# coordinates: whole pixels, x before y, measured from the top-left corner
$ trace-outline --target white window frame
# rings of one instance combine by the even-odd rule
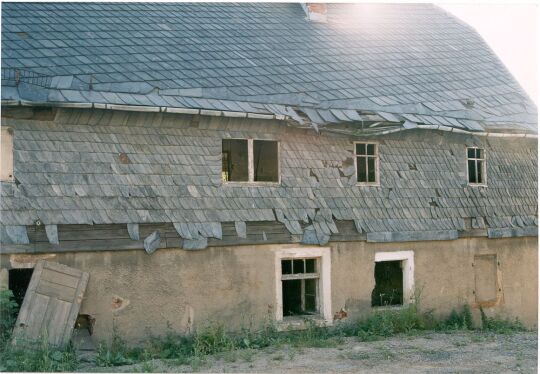
[[[300,316],[298,317],[306,318],[319,319],[327,325],[331,325],[333,321],[331,305],[331,264],[330,247],[302,247],[298,248],[294,248],[280,249],[275,252],[275,291],[276,297],[275,301],[276,309],[276,322],[284,322],[283,309],[282,278],[282,274],[281,259],[288,259],[316,258],[319,273],[318,284],[318,297],[317,301],[319,314],[311,316],[310,315]]]
[[[0,149],[0,181],[5,182],[14,182],[14,173],[13,150],[13,141],[14,135],[12,127],[0,126],[0,140],[1,144]]]
[[[478,187],[487,187],[487,154],[486,149],[482,147],[472,146],[467,146],[465,150],[466,160],[466,174],[467,182],[469,186]],[[481,183],[471,183],[469,180],[469,160],[474,160],[478,161],[479,160],[483,162],[483,166],[482,175],[483,182]],[[469,158],[468,153],[469,148],[470,149],[481,149],[483,152],[483,158],[481,159],[473,158]]]
[[[414,255],[414,251],[395,251],[393,252],[376,252],[375,257],[375,262],[398,261],[402,261],[403,289],[403,302],[402,306],[405,306],[414,302]],[[383,306],[379,307],[372,307],[375,308],[386,308]]]
[[[353,143],[354,165],[354,172],[356,180],[356,186],[380,186],[380,167],[379,142],[375,141],[355,141]],[[358,182],[358,167],[357,162],[359,157],[364,155],[357,155],[356,148],[357,144],[364,144],[366,145],[371,144],[375,145],[375,182]]]
[[[281,184],[281,145],[279,140],[273,139],[244,138],[243,138],[222,138],[222,147],[223,147],[223,140],[247,140],[248,144],[248,181],[225,181],[221,180],[223,185],[242,185],[244,186],[248,184],[252,185],[273,186],[271,185],[277,186]],[[253,148],[254,140],[267,141],[272,141],[277,143],[277,157],[278,177],[278,181],[276,182],[254,181],[254,161]],[[223,154],[223,148],[222,148],[221,158]],[[220,172],[223,172],[222,168]]]

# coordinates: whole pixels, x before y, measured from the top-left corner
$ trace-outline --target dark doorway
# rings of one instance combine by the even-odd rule
[[[31,268],[29,269],[13,269],[9,270],[9,289],[13,292],[15,300],[20,307],[23,301],[33,273],[33,269]]]
[[[376,307],[378,306],[403,305],[403,278],[402,261],[384,261],[375,263],[375,287],[372,293],[372,306]]]

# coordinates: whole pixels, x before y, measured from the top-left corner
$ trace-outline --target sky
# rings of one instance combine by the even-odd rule
[[[502,61],[535,103],[538,105],[538,58],[539,38],[538,33],[539,9],[537,4],[511,4],[507,3],[457,4],[435,3],[440,7],[453,14],[476,29]]]

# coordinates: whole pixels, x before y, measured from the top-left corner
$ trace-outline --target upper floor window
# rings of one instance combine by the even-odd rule
[[[264,182],[279,183],[279,143],[276,141],[248,139],[222,139],[222,182]]]
[[[485,150],[481,148],[469,147],[467,150],[467,159],[468,179],[468,183],[472,185],[486,185],[486,165]]]
[[[0,149],[0,181],[13,181],[13,130],[10,128],[2,126],[0,130],[0,138],[1,142]]]
[[[356,166],[357,180],[358,184],[369,185],[377,185],[379,182],[379,172],[378,145],[375,143],[355,143],[355,152]]]

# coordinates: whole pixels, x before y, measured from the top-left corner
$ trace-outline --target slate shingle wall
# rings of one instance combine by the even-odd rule
[[[461,230],[465,228],[464,218],[474,218],[474,224],[493,228],[537,226],[537,140],[477,137],[425,130],[412,130],[375,138],[379,143],[381,187],[356,187],[352,160],[352,139],[287,127],[285,122],[207,117],[94,110],[64,110],[59,111],[55,122],[3,118],[3,124],[14,128],[14,173],[18,183],[1,183],[1,225],[32,225],[38,218],[45,224],[186,223],[187,230],[202,236],[213,236],[209,223],[243,221],[281,221],[293,234],[300,235],[313,229],[320,243],[335,230],[334,220],[354,220],[358,230],[366,233],[447,230]],[[248,137],[280,140],[282,185],[278,187],[221,186],[221,138]],[[472,145],[486,147],[488,188],[468,187],[466,182],[465,147]],[[121,164],[119,153],[126,153],[131,163]]]

